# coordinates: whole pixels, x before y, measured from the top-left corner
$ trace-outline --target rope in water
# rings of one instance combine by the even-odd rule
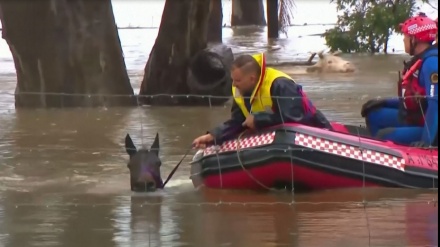
[[[191,145],[191,147],[187,149],[187,150],[181,159],[173,169],[168,176],[164,183],[163,182],[162,188],[165,188],[165,185],[170,181],[172,177],[183,162],[184,160],[192,149],[193,147],[193,145]]]

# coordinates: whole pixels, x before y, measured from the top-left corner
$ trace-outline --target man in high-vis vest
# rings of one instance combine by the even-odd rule
[[[233,81],[232,90],[232,94],[234,99],[231,111],[231,119],[210,131],[206,134],[199,137],[194,140],[193,144],[195,148],[201,148],[210,143],[214,143],[219,144],[226,140],[233,138],[246,129],[257,130],[285,123],[298,123],[314,127],[331,129],[331,126],[322,113],[318,111],[302,90],[302,86],[295,83],[293,79],[288,75],[278,70],[266,67],[265,53],[253,55],[243,55],[238,57],[233,63],[231,69],[231,77]]]
[[[419,14],[421,15],[410,18],[401,24],[401,30],[404,36],[405,52],[412,56],[411,60],[405,63],[405,67],[403,72],[403,76],[399,83],[399,93],[400,98],[380,99],[370,100],[363,105],[361,115],[366,118],[367,125],[372,135],[377,138],[383,140],[389,140],[399,144],[408,145],[418,147],[426,147],[431,146],[438,147],[438,46],[433,45],[437,35],[438,31],[436,22],[423,14]]]

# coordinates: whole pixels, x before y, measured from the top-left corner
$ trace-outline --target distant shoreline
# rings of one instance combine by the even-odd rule
[[[293,27],[310,26],[334,26],[337,24],[335,23],[323,23],[309,24],[305,23],[303,24],[295,24],[289,25],[289,27]],[[123,27],[119,27],[116,29],[121,30],[127,30],[144,29],[157,29],[160,27],[156,27],[152,26],[151,27],[145,26],[127,26]],[[223,28],[231,28],[233,27],[229,26],[224,25]],[[0,28],[0,31],[4,30],[2,29],[4,28]],[[245,27],[244,25],[243,27]]]

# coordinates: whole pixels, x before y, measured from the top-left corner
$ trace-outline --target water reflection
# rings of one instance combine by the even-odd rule
[[[114,239],[116,246],[140,246],[144,245],[153,246],[164,246],[160,243],[162,242],[161,230],[163,226],[162,220],[165,220],[172,215],[167,214],[163,215],[162,204],[162,196],[132,196],[130,197],[122,197],[118,198],[117,204],[119,204],[114,211],[114,220],[115,234]]]
[[[206,246],[213,246],[225,244],[229,241],[240,246],[293,246],[433,246],[437,244],[435,234],[438,227],[437,217],[438,213],[436,205],[426,203],[433,198],[434,194],[422,194],[400,190],[342,190],[337,192],[331,191],[301,195],[295,195],[295,204],[289,205],[294,199],[286,195],[232,193],[208,192],[204,193],[204,200],[210,202],[224,202],[218,206],[202,206],[202,223],[208,226],[204,231],[210,233],[210,240],[215,242],[205,242]],[[409,230],[408,227],[415,230],[418,223],[424,225],[416,231]],[[400,201],[402,196],[413,202]],[[362,203],[363,199],[369,202],[365,208]],[[420,207],[420,210],[414,211],[415,207]],[[244,205],[250,202],[257,204]]]
[[[11,192],[1,194],[4,203],[0,209],[0,243],[4,246],[177,246],[250,246],[431,246],[438,245],[438,209],[435,204],[428,203],[437,197],[437,193],[391,189],[338,190],[292,195],[284,193],[264,193],[229,191],[221,191],[205,189],[197,191],[189,189],[176,188],[148,195],[128,193],[113,195],[101,195],[46,193],[42,194]],[[368,203],[365,208],[362,203],[365,199]]]
[[[272,194],[263,194],[240,192],[221,192],[206,190],[201,193],[204,201],[214,204],[201,206],[200,224],[208,226],[205,229],[206,238],[201,239],[200,246],[219,246],[223,245],[242,246],[296,246],[296,239],[295,235],[297,231],[297,212],[293,207],[288,205],[289,200],[289,196],[279,196]],[[275,204],[283,201],[286,204]],[[222,202],[218,206],[213,203]]]

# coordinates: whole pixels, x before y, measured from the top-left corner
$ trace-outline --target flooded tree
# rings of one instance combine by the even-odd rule
[[[222,4],[222,0],[211,0],[210,12],[209,19],[208,34],[207,40],[208,42],[217,43],[222,43],[222,39],[223,17]]]
[[[287,28],[291,25],[293,18],[294,0],[266,0],[267,23],[266,21],[263,0],[233,0],[232,5],[231,26],[245,26],[247,25],[268,26],[268,38],[279,38],[279,31],[287,35]]]
[[[267,0],[268,24],[268,37],[270,38],[273,36],[277,38],[278,36],[278,32],[283,32],[287,37],[288,28],[292,23],[294,16],[293,11],[295,7],[295,0]],[[273,15],[273,22],[275,22],[275,15],[279,16],[278,17],[278,22],[272,26],[271,23],[272,19],[271,15]],[[276,31],[276,36],[275,34]]]
[[[136,103],[126,70],[119,38],[110,0],[91,1],[81,0],[70,1],[64,0],[18,1],[0,0],[0,17],[3,27],[2,36],[8,44],[14,60],[17,75],[16,102],[16,107],[61,107],[94,106],[119,106],[132,105]],[[123,97],[115,97],[115,95],[130,95]]]
[[[264,9],[263,0],[232,0],[231,26],[246,26],[250,25],[265,26],[266,24],[265,13]]]
[[[232,62],[233,57],[231,49],[224,46],[207,47],[207,41],[208,23],[211,1],[201,0],[166,0],[157,37],[144,70],[144,76],[140,91],[140,99],[143,104],[158,105],[197,105],[220,104],[227,101],[228,97],[218,98],[206,97],[206,95],[221,96],[231,96],[231,82],[229,74],[229,67]]]
[[[337,3],[337,11],[344,11],[338,17],[337,26],[327,31],[323,35],[326,40],[327,45],[334,51],[339,50],[346,53],[355,52],[364,52],[375,53],[382,52],[387,53],[388,49],[388,42],[391,35],[395,32],[399,31],[399,25],[413,14],[416,9],[417,0],[400,0],[391,1],[387,0],[371,1],[343,0],[331,0]],[[426,0],[421,0],[424,2],[429,2]]]
[[[268,0],[266,1],[267,11],[267,15],[268,29],[267,27],[268,33],[268,38],[278,38],[280,29],[279,26],[279,19],[278,8],[279,8],[278,4],[278,0]]]

